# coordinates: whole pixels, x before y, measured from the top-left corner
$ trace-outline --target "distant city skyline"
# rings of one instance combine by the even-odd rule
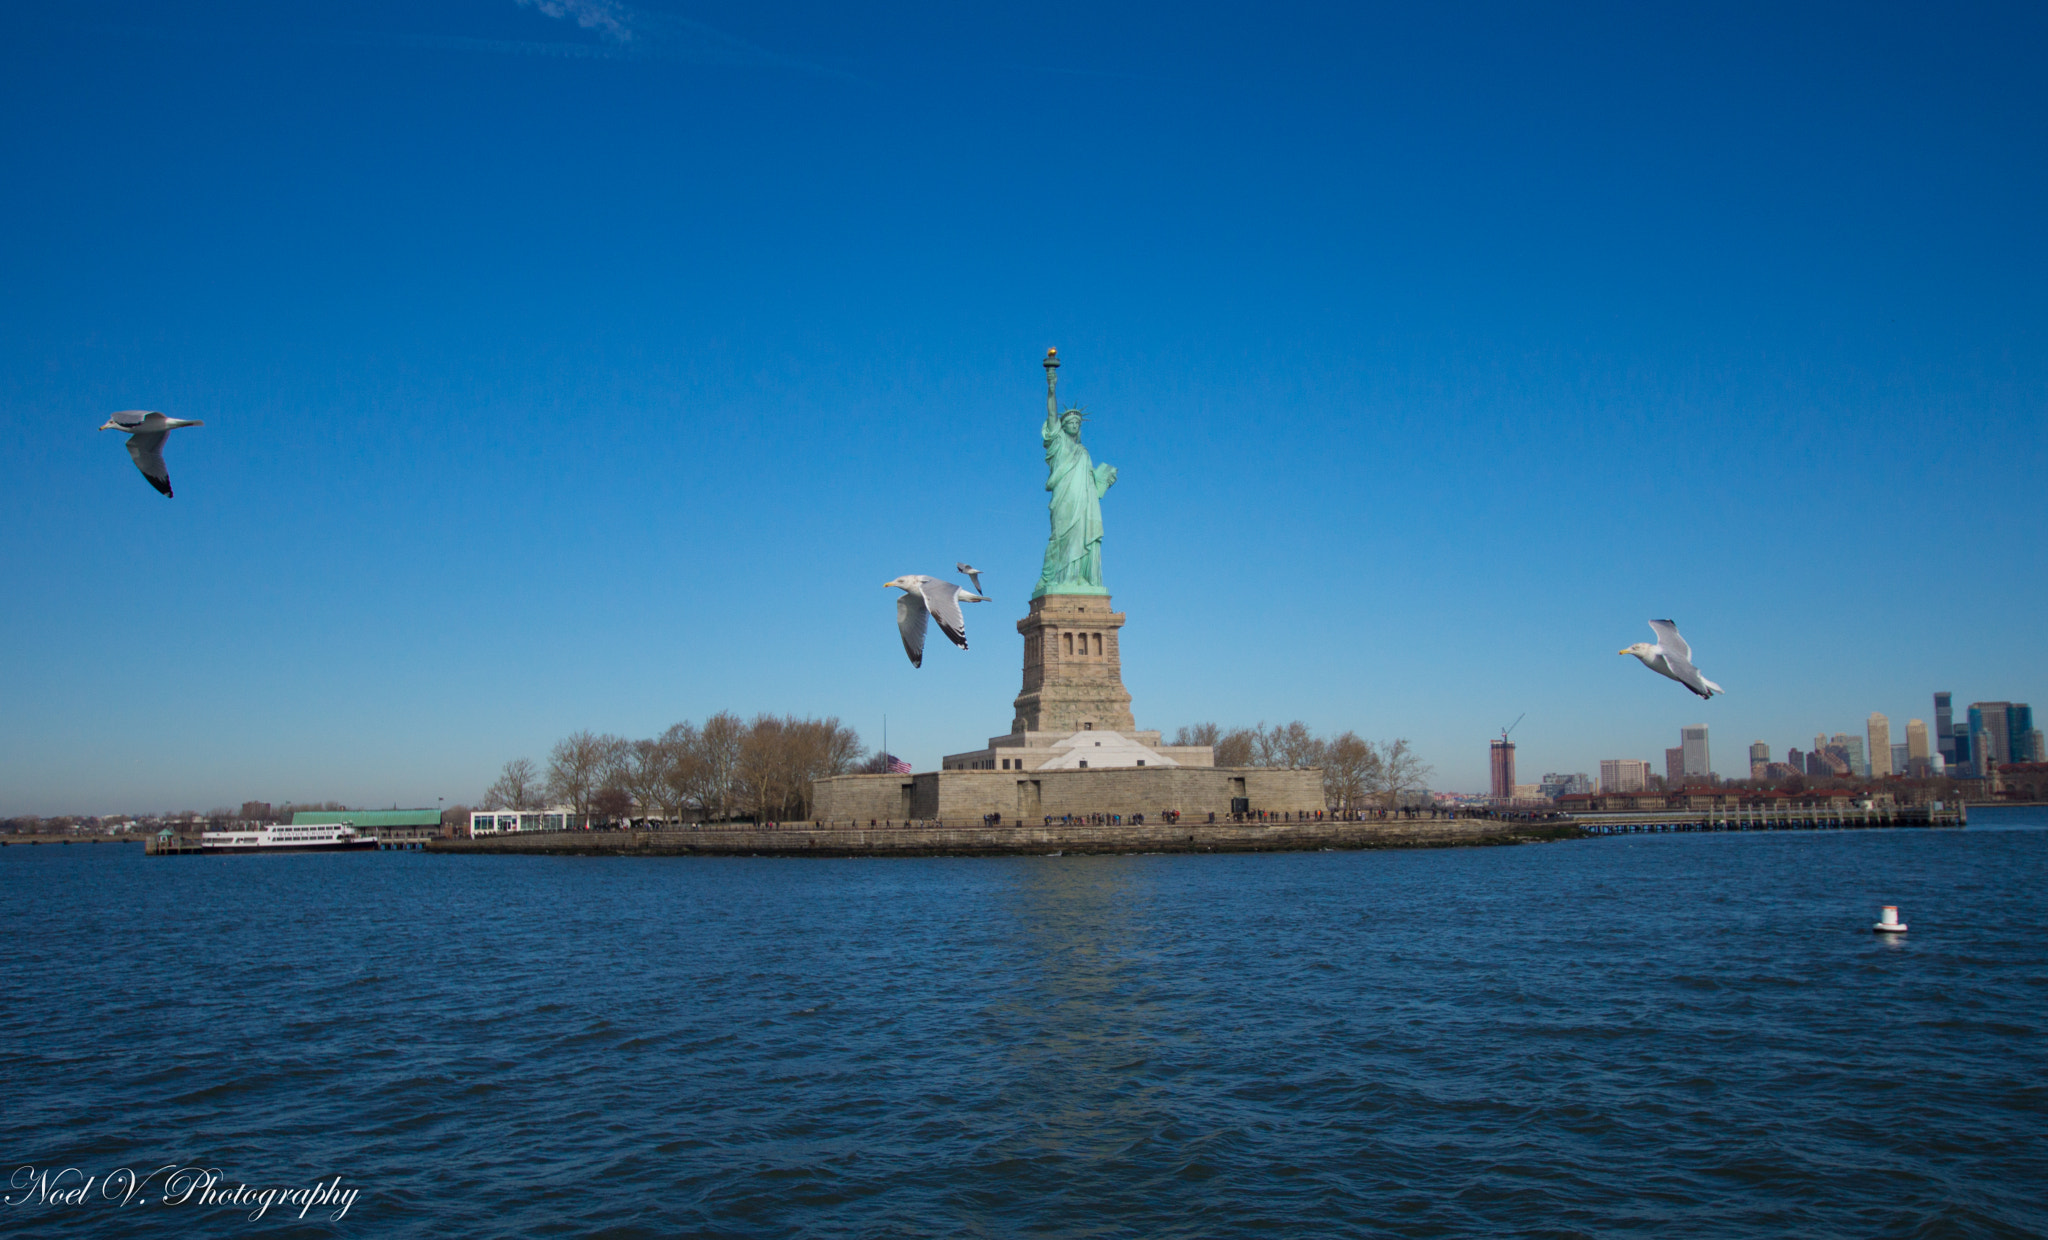
[[[1846,731],[1814,735],[1811,750],[1787,745],[1783,762],[1773,759],[1770,741],[1755,739],[1747,747],[1748,768],[1739,777],[1763,779],[1797,773],[1811,776],[1852,775],[1862,778],[1923,777],[1943,772],[1969,778],[1981,773],[1970,757],[1974,747],[2012,755],[2002,763],[2048,761],[2042,730],[2033,727],[2031,707],[2022,701],[1989,700],[1972,703],[1961,722],[1953,722],[1948,751],[1963,753],[1963,760],[1942,760],[1926,721],[1914,716],[1904,723],[1905,741],[1891,741],[1891,718],[1881,711],[1868,712],[1862,737]],[[1710,729],[1703,724],[1682,727],[1680,744],[1663,748],[1663,777],[1667,783],[1732,776],[1712,770],[1709,743]],[[1652,764],[1642,759],[1598,759],[1599,791],[1637,791],[1646,786]],[[1930,695],[1937,723],[1952,716],[1952,692],[1939,690]]]

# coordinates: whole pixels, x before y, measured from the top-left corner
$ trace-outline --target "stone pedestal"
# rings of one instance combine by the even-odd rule
[[[1015,700],[1012,734],[1035,733],[1065,734],[1090,729],[1136,733],[1130,695],[1121,682],[1118,632],[1125,622],[1125,615],[1112,611],[1108,595],[1049,594],[1031,601],[1029,614],[1016,625],[1024,640],[1022,691]]]

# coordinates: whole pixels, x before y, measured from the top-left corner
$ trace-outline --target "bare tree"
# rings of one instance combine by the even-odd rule
[[[507,761],[498,779],[484,794],[479,807],[487,809],[511,808],[516,809],[538,808],[542,800],[539,773],[534,763],[529,759],[520,758]]]
[[[457,838],[467,837],[469,832],[471,809],[465,805],[457,804],[444,810],[441,817],[442,835]]]
[[[1215,746],[1218,742],[1221,732],[1218,726],[1211,721],[1192,725],[1184,725],[1178,728],[1172,744],[1176,746]]]
[[[863,747],[857,732],[833,717],[823,719],[785,720],[785,729],[788,739],[790,773],[794,784],[795,804],[798,819],[809,819],[814,803],[814,780],[851,772],[860,759]]]
[[[677,759],[677,746],[665,737],[632,741],[626,747],[613,782],[629,793],[645,815],[678,821],[683,816],[687,799],[677,793],[671,778]]]
[[[629,813],[636,802],[633,783],[635,754],[632,743],[624,738],[608,734],[600,739],[605,742],[596,774],[597,789],[593,793],[593,802],[601,793],[616,792],[625,796]]]
[[[1214,764],[1220,767],[1244,767],[1254,765],[1254,754],[1261,730],[1238,727],[1223,733],[1215,743],[1214,752]]]
[[[1258,749],[1258,765],[1294,769],[1315,767],[1321,764],[1325,743],[1314,735],[1305,723],[1298,720],[1263,732]]]
[[[731,712],[718,712],[699,725],[685,721],[670,727],[660,741],[670,749],[670,765],[665,778],[665,804],[673,808],[677,817],[683,816],[691,804],[700,808],[706,821],[727,816],[743,808],[739,787],[743,745],[752,729]]]
[[[1401,793],[1422,790],[1433,775],[1433,767],[1420,759],[1405,738],[1380,744],[1381,774],[1381,786],[1398,800]]]
[[[1262,722],[1250,728],[1237,727],[1223,733],[1214,741],[1216,765],[1288,768],[1314,767],[1320,764],[1323,743],[1301,720],[1269,728]]]
[[[709,776],[709,767],[701,734],[697,725],[685,721],[671,726],[659,740],[670,752],[669,765],[664,777],[665,788],[660,803],[677,818],[685,817],[691,804],[699,807],[707,819],[711,816],[714,798]]]
[[[739,804],[750,810],[758,820],[787,817],[808,818],[813,801],[813,782],[817,779],[850,771],[861,756],[859,735],[835,718],[817,719],[762,714],[752,721],[743,737],[736,785]]]
[[[1362,806],[1381,779],[1381,757],[1374,747],[1351,731],[1347,731],[1325,745],[1322,757],[1326,803],[1331,808],[1347,810]]]
[[[616,784],[605,784],[590,795],[588,802],[590,812],[596,819],[606,822],[630,822],[633,803],[630,793]]]
[[[547,792],[559,803],[571,806],[579,816],[590,813],[590,799],[607,781],[606,777],[612,773],[625,743],[621,738],[609,734],[601,735],[584,730],[572,734],[556,744],[550,755],[546,783]]]
[[[735,789],[738,804],[751,813],[756,821],[767,821],[786,799],[782,727],[782,720],[764,713],[756,716],[741,737]]]
[[[740,760],[741,744],[747,730],[746,723],[730,711],[722,711],[708,718],[698,730],[699,751],[704,765],[703,782],[709,798],[704,802],[710,815],[717,816],[729,815],[733,810]]]

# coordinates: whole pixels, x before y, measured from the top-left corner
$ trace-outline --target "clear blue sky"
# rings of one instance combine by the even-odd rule
[[[0,614],[0,812],[98,812],[298,798],[426,805],[475,797],[502,764],[582,727],[640,736],[720,709],[835,714],[924,767],[1009,726],[1023,611],[1044,541],[1041,354],[1058,345],[1096,457],[1118,465],[1104,553],[1140,727],[1289,720],[1415,741],[1445,789],[1483,787],[1488,737],[1516,717],[1524,778],[1675,746],[1681,724],[1708,722],[1720,771],[1741,772],[1740,747],[1931,715],[1930,692],[2048,703],[2042,496],[2048,377],[2048,12],[2037,6],[1607,6],[846,6],[569,0],[242,4],[88,2],[0,9],[0,478],[7,605]],[[893,636],[892,575],[948,572],[957,558],[991,570],[965,654],[941,645],[913,672]],[[206,421],[169,442],[174,501],[145,486],[104,417],[137,406]],[[1614,652],[1673,616],[1727,696],[1705,704]]]

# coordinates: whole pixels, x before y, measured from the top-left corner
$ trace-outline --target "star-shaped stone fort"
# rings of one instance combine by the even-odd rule
[[[824,822],[978,821],[991,818],[1028,824],[1074,817],[1121,815],[1123,821],[1221,821],[1240,813],[1311,814],[1325,808],[1320,769],[1217,768],[1211,747],[1162,745],[1160,732],[1138,730],[1121,674],[1121,632],[1127,617],[1114,609],[1101,577],[1101,500],[1117,478],[1115,467],[1095,464],[1080,441],[1081,413],[1058,408],[1055,392],[1059,359],[1047,352],[1047,416],[1040,433],[1046,452],[1051,526],[1040,579],[1018,630],[1023,637],[1023,675],[1009,734],[990,738],[986,747],[945,756],[941,770],[910,775],[846,775],[817,781],[814,814]]]

